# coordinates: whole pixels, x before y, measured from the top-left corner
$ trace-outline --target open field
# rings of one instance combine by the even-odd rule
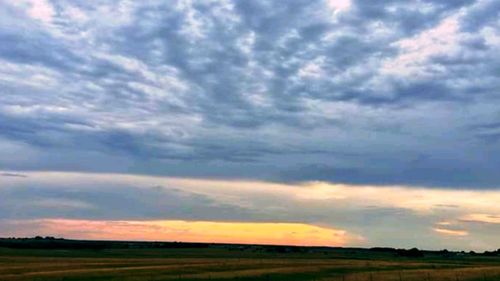
[[[43,281],[52,280],[63,281],[106,280],[234,280],[340,280],[375,281],[380,280],[411,281],[444,280],[455,281],[459,280],[484,281],[500,280],[500,257],[462,257],[444,258],[430,255],[423,258],[413,258],[395,257],[391,254],[365,251],[359,252],[340,250],[333,250],[325,252],[295,253],[276,253],[249,251],[221,248],[175,249],[115,249],[93,250],[59,250],[12,249],[0,248],[0,281],[18,280],[23,281]]]

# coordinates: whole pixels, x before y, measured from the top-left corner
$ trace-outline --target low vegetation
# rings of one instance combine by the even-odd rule
[[[167,280],[237,280],[241,281],[254,280],[287,280],[390,281],[487,281],[500,280],[500,258],[497,251],[478,254],[474,253],[439,251],[400,250],[388,248],[359,249],[353,248],[295,247],[234,245],[179,243],[153,243],[61,240],[52,238],[39,238],[35,239],[0,239],[0,281],[16,280],[23,281],[48,281],[123,280],[127,281],[138,280],[156,281]]]

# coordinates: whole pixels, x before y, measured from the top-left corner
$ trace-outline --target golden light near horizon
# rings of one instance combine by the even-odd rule
[[[54,235],[60,237],[79,239],[107,240],[154,241],[167,241],[190,242],[247,244],[282,245],[313,246],[346,246],[360,238],[352,236],[345,231],[305,224],[295,223],[224,222],[208,221],[189,221],[171,220],[149,221],[78,220],[64,219],[43,219],[29,221],[40,235]],[[24,235],[20,233],[9,233],[13,235]]]

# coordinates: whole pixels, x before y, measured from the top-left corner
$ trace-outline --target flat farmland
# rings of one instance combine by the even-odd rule
[[[170,280],[337,280],[375,281],[382,280],[408,281],[447,280],[451,281],[464,280],[491,281],[500,279],[500,259],[479,257],[447,258],[430,257],[420,258],[397,258],[387,254],[373,253],[366,251],[359,253],[348,253],[340,251],[332,251],[325,253],[266,253],[208,248],[204,249],[124,249],[92,250],[44,250],[22,249],[0,249],[0,281],[18,280],[23,281],[41,281],[56,280],[73,281],[96,280],[149,280],[153,281]]]

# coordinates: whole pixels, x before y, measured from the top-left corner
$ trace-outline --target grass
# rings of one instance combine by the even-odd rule
[[[447,281],[500,281],[500,258],[481,258],[477,257],[455,258],[427,257],[418,259],[398,258],[388,254],[372,253],[350,253],[339,250],[323,253],[274,253],[239,251],[215,248],[199,249],[117,249],[96,251],[86,250],[17,250],[0,248],[0,281],[46,281],[53,280],[57,281],[118,280],[130,281],[143,280],[149,281],[178,280],[188,281],[215,280],[232,280],[247,281],[251,280],[274,281],[316,280],[327,281]]]

